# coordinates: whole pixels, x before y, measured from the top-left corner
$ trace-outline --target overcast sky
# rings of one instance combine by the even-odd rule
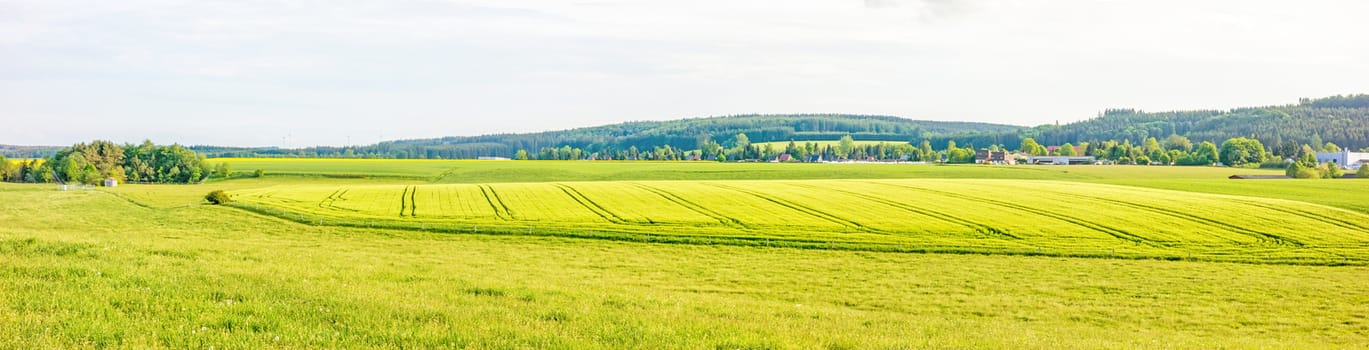
[[[1026,125],[1087,119],[1106,107],[1129,107],[1156,110],[1230,107],[1295,103],[1297,98],[1369,92],[1368,1],[1217,1],[811,0],[567,1],[545,0],[364,1],[150,0],[0,0],[0,144],[61,145],[93,139],[249,146],[367,144],[381,140],[551,130],[628,121],[755,113],[848,113],[894,115],[917,119],[982,121]]]

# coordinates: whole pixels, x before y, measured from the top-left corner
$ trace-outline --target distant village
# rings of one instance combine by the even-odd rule
[[[1355,171],[1369,162],[1369,148],[1355,152],[1328,142],[1315,146],[1286,142],[1268,148],[1256,139],[1240,137],[1228,139],[1218,144],[1207,141],[1195,144],[1184,136],[1172,135],[1161,141],[1151,136],[1139,144],[1123,141],[1082,142],[1078,145],[1069,144],[1046,146],[1038,144],[1031,138],[1024,138],[1016,151],[999,144],[987,148],[959,147],[952,140],[941,150],[934,149],[926,140],[917,145],[902,142],[856,141],[847,136],[836,142],[826,141],[748,143],[744,134],[738,134],[730,148],[708,140],[698,149],[688,150],[666,146],[641,149],[587,151],[567,146],[543,148],[535,153],[519,150],[514,158],[480,157],[485,160],[628,160],[751,162],[960,164],[1013,165],[1023,164],[1036,165],[1155,165],[1251,167],[1288,169],[1298,167],[1312,169],[1330,176],[1340,172],[1327,169],[1331,168]]]

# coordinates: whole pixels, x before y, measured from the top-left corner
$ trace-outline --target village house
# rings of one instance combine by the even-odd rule
[[[975,155],[975,164],[988,164],[1009,165],[1016,164],[1016,159],[1010,152],[1002,151],[978,150]]]

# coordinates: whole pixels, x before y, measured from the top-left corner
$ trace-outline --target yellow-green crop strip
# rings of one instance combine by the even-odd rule
[[[769,245],[832,249],[1204,260],[1304,264],[1363,264],[1369,261],[1369,215],[1348,210],[1276,199],[1198,193],[1076,182],[970,179],[872,180],[606,181],[601,182],[315,186],[297,184],[233,191],[238,207],[308,223],[362,227],[399,227],[451,232],[551,235],[702,244]]]

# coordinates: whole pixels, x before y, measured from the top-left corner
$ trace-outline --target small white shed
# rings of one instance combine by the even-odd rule
[[[118,184],[118,180],[114,178],[110,177],[109,177],[105,179],[104,180],[104,186],[107,187],[116,187]]]

